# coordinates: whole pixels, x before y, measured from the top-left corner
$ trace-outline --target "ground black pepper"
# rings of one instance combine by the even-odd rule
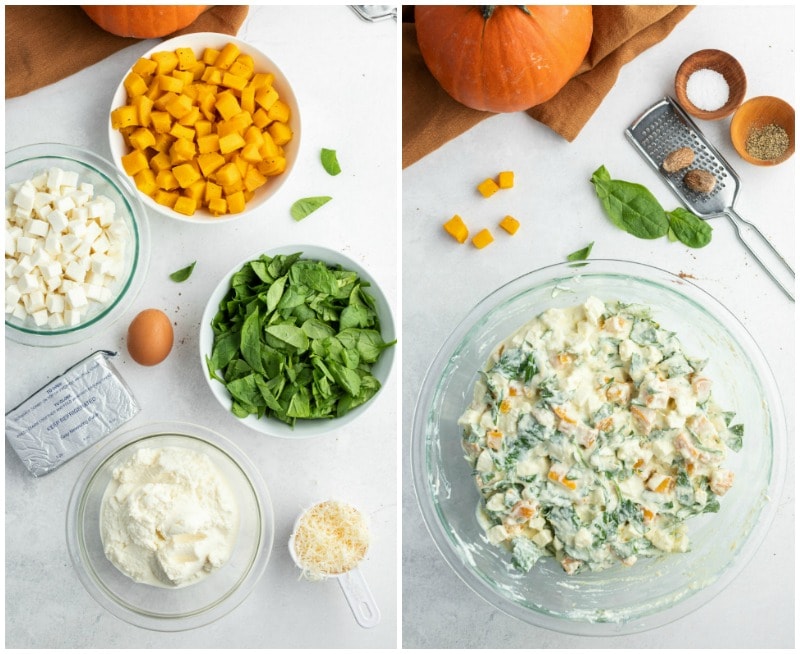
[[[746,150],[749,155],[757,159],[764,160],[772,160],[781,156],[789,146],[789,139],[788,135],[784,129],[778,125],[774,124],[770,124],[761,127],[753,128],[748,136],[745,145]]]

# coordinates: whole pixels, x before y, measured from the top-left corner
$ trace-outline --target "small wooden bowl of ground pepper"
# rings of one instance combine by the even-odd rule
[[[760,96],[751,99],[741,105],[732,118],[730,128],[731,140],[738,154],[746,161],[754,165],[769,166],[784,162],[793,155],[795,147],[795,113],[793,107],[781,99],[770,96]]]

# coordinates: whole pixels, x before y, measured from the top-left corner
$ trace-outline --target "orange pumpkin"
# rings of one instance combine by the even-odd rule
[[[190,25],[196,18],[211,6],[197,5],[81,5],[84,12],[102,29],[118,36],[147,39],[165,36]]]
[[[588,51],[593,31],[591,5],[557,6],[521,6],[513,5],[479,6],[452,5],[442,6],[417,5],[415,12],[416,33],[421,54],[430,72],[448,94],[461,103],[474,109],[499,113],[524,110],[549,100],[562,88],[577,70]]]

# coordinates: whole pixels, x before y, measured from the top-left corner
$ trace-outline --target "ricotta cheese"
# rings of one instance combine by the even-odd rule
[[[179,447],[140,448],[130,458],[115,469],[103,497],[100,517],[102,540],[106,557],[123,573],[138,582],[163,587],[181,587],[198,582],[221,567],[229,558],[235,544],[239,526],[239,513],[235,498],[225,479],[207,455],[192,449]]]
[[[568,574],[608,568],[618,562],[631,566],[639,557],[688,550],[687,517],[719,510],[719,499],[734,483],[733,472],[723,467],[727,450],[739,451],[745,427],[733,423],[734,413],[722,410],[714,401],[711,381],[702,373],[706,362],[686,354],[676,336],[654,321],[646,307],[603,302],[592,297],[583,305],[546,311],[497,346],[475,386],[473,400],[460,417],[465,457],[472,467],[481,496],[480,521],[489,542],[510,549],[512,565],[526,572],[543,556],[554,556]]]

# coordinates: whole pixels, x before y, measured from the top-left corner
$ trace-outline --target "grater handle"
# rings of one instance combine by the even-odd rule
[[[729,208],[726,213],[733,223],[737,236],[742,243],[750,252],[768,275],[775,281],[784,293],[794,302],[794,288],[795,274],[793,269],[777,251],[763,234],[752,224],[737,214],[733,209]]]

